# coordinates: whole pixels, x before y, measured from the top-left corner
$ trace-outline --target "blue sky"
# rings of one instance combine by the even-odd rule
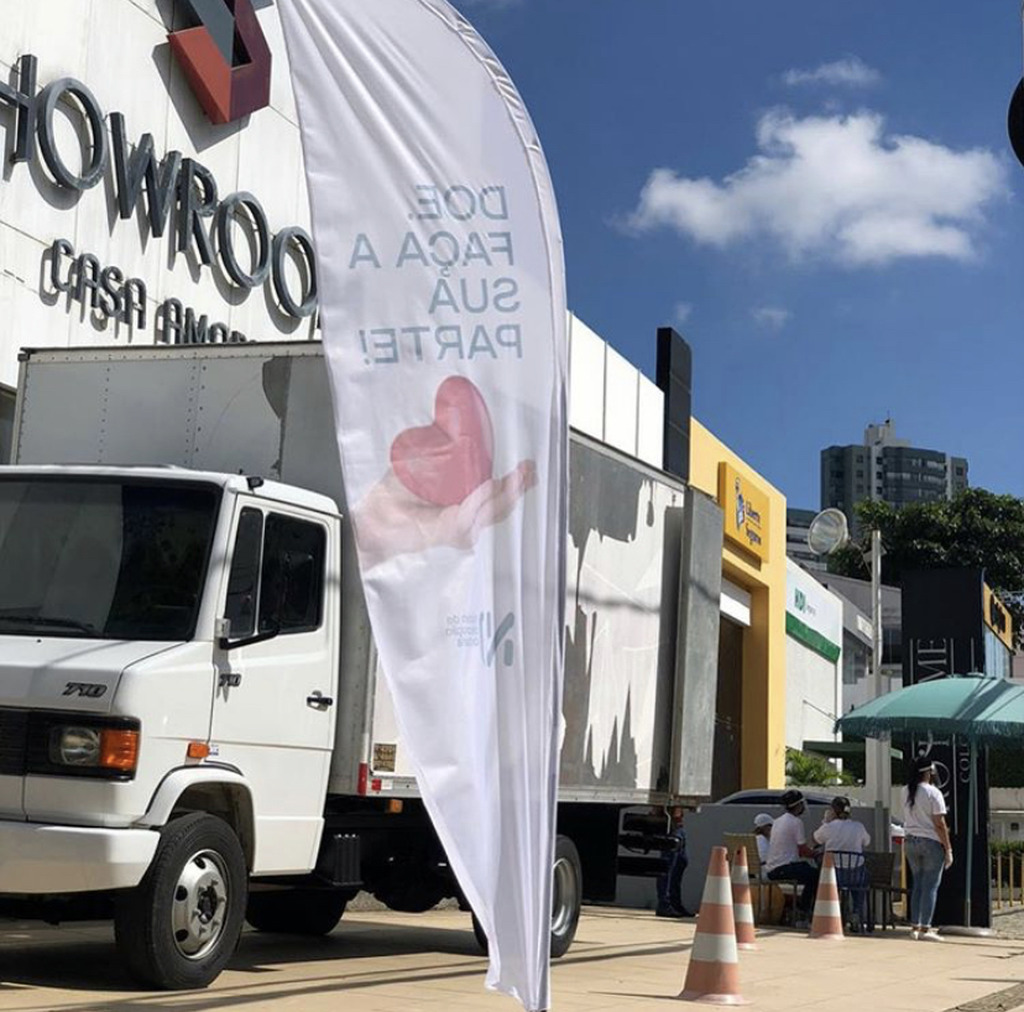
[[[1022,172],[1006,141],[1006,106],[1022,71],[1021,18],[1016,0],[861,0],[857,4],[806,0],[457,0],[509,69],[535,119],[551,167],[562,215],[571,308],[588,324],[653,377],[656,327],[673,323],[694,347],[694,414],[800,506],[818,507],[820,448],[861,441],[865,424],[892,415],[898,434],[919,445],[969,457],[971,484],[1024,496],[1024,218]]]

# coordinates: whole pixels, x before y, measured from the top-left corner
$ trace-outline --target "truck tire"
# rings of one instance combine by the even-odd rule
[[[582,885],[581,865],[577,849],[569,838],[561,835],[556,838],[555,860],[553,870],[551,958],[561,958],[571,946],[577,930],[581,907]],[[472,918],[472,926],[477,943],[484,955],[488,955],[488,940],[475,914]]]
[[[340,891],[308,889],[289,889],[285,890],[250,893],[245,920],[257,931],[306,936],[320,936],[329,934],[338,924],[347,906],[348,894]]]
[[[115,936],[118,949],[131,974],[143,983],[159,989],[174,990],[206,987],[218,976],[235,951],[242,927],[248,883],[245,856],[236,834],[225,821],[204,813],[193,813],[173,821],[161,829],[158,850],[140,885],[118,899],[115,910]]]
[[[553,873],[551,958],[560,958],[570,949],[576,933],[582,905],[582,874],[580,858],[576,846],[568,837],[560,835],[556,838],[555,857]]]

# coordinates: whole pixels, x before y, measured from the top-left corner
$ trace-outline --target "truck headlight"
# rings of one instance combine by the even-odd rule
[[[51,735],[50,757],[51,762],[74,766],[98,766],[101,750],[101,731],[83,727],[64,727],[54,729]]]
[[[137,729],[108,727],[100,728],[74,725],[53,727],[50,734],[49,761],[55,766],[78,768],[90,768],[124,774],[134,773],[137,764],[139,744],[139,733]]]

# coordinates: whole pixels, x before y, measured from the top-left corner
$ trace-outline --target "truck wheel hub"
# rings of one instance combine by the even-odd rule
[[[575,911],[578,904],[579,882],[575,867],[572,863],[564,858],[559,858],[554,865],[553,888],[552,934],[563,935],[574,921]]]
[[[188,959],[202,959],[218,944],[223,931],[228,903],[227,874],[223,859],[215,852],[204,850],[194,855],[184,864],[175,889],[171,912],[172,933],[178,952]]]

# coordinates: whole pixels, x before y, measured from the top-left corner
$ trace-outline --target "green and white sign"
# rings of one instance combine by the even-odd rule
[[[842,630],[842,604],[840,599],[829,591],[808,573],[790,560],[787,560],[787,584],[786,629],[788,634],[835,664],[841,654]]]

